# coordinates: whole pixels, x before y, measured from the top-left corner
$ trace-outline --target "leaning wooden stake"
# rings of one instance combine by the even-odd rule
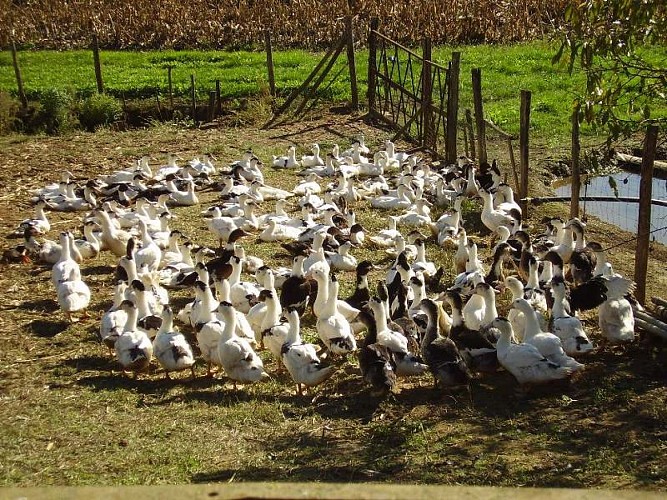
[[[97,34],[94,33],[92,36],[92,48],[94,61],[94,65],[97,87],[98,93],[101,94],[104,92],[104,88],[102,76],[101,65],[99,51],[99,46]]]
[[[23,82],[17,56],[17,52],[14,40],[12,39],[11,43],[12,59],[16,78],[19,98],[23,107],[23,108],[27,108],[28,102],[24,91]]]
[[[531,92],[527,90],[521,90],[520,125],[519,147],[520,153],[520,198],[528,198],[529,159],[529,139],[530,117]],[[522,208],[524,212],[524,217],[527,217],[527,203],[523,201]]]
[[[487,162],[486,135],[485,134],[485,122],[483,114],[482,94],[481,85],[481,69],[477,68],[472,68],[472,83],[473,91],[474,109],[476,126],[479,161],[480,164]]]
[[[422,51],[423,64],[422,71],[422,100],[421,104],[422,124],[422,131],[421,146],[429,148],[435,151],[437,147],[435,134],[433,129],[434,125],[432,105],[432,68],[431,64],[432,56],[432,43],[430,38],[426,37],[423,42]]]
[[[265,33],[265,47],[266,53],[269,88],[270,96],[275,97],[276,94],[275,83],[274,67],[273,58],[271,36],[271,31],[267,30]]]
[[[645,305],[646,289],[646,283],[649,253],[650,235],[651,202],[652,192],[653,169],[656,153],[656,149],[658,129],[657,125],[649,125],[647,129],[644,145],[642,157],[641,179],[640,184],[638,224],[637,235],[637,244],[635,256],[635,268],[634,279],[637,285],[635,296],[639,303]]]
[[[347,57],[350,77],[351,89],[352,109],[356,111],[359,107],[358,89],[357,82],[355,53],[354,46],[353,23],[352,16],[347,16],[345,20],[347,44]]]
[[[579,201],[581,184],[580,169],[580,164],[579,162],[580,156],[579,121],[580,105],[578,101],[572,115],[572,139],[571,137],[572,147],[571,151],[572,157],[572,175],[571,190],[570,217],[574,218],[579,216]]]
[[[369,112],[372,113],[376,111],[376,84],[377,78],[376,74],[377,66],[377,38],[376,33],[379,26],[379,19],[375,17],[371,19],[369,36],[368,39],[369,54],[368,67],[368,86],[367,95]]]
[[[196,109],[196,94],[195,79],[195,75],[191,73],[191,106],[192,118],[195,123],[197,122]]]
[[[446,160],[448,164],[452,164],[456,163],[457,153],[457,134],[458,118],[459,96],[460,60],[461,52],[453,52],[450,66],[448,84],[447,117]]]
[[[470,159],[474,161],[476,158],[476,152],[475,139],[474,128],[471,110],[469,109],[465,109],[467,135],[469,140],[470,150]]]
[[[168,86],[168,92],[170,107],[173,114],[174,108],[173,94],[172,73],[172,66],[168,66],[167,68]]]
[[[336,45],[331,47],[302,84],[290,94],[286,100],[275,112],[271,119],[265,124],[263,128],[269,127],[293,102],[308,86],[310,83],[320,71],[334,53],[340,54],[341,51],[345,44],[345,38],[343,35]]]

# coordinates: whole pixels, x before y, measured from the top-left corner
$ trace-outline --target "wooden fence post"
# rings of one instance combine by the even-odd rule
[[[196,96],[195,79],[195,75],[191,73],[191,106],[192,118],[195,123],[197,122],[196,109]]]
[[[521,90],[520,125],[519,146],[520,154],[521,184],[520,197],[525,199],[528,195],[529,159],[529,136],[530,118],[531,92],[527,90]],[[524,217],[527,217],[527,202],[523,202]]]
[[[172,66],[168,66],[167,69],[168,75],[168,91],[170,106],[172,112],[172,114],[174,109],[173,94],[172,73]]]
[[[577,102],[572,115],[572,124],[571,153],[572,157],[571,190],[570,218],[574,218],[579,216],[579,204],[581,184],[580,167],[580,149],[579,126],[580,103]]]
[[[469,141],[470,149],[470,158],[474,161],[476,157],[475,137],[474,133],[474,129],[471,110],[466,108],[465,112],[467,133]]]
[[[481,85],[481,69],[477,68],[472,68],[472,82],[475,119],[476,124],[479,162],[481,164],[487,162],[486,135],[485,134],[485,124],[483,112],[482,94]]]
[[[216,115],[216,91],[214,90],[209,91],[208,115],[208,122],[212,122]]]
[[[377,53],[377,38],[375,34],[379,27],[379,19],[375,17],[371,19],[369,36],[368,39],[369,54],[368,67],[368,82],[367,95],[369,111],[371,113],[376,110],[376,85]]]
[[[648,125],[642,156],[641,177],[639,199],[639,208],[634,280],[637,286],[635,293],[636,299],[643,305],[645,304],[646,292],[646,284],[650,237],[651,199],[652,193],[653,170],[656,153],[658,126],[654,125]]]
[[[457,157],[457,135],[459,95],[460,59],[461,52],[453,52],[450,67],[448,83],[447,117],[446,158],[447,164],[455,164]]]
[[[276,94],[275,83],[274,67],[272,49],[271,35],[271,31],[267,30],[265,33],[265,42],[267,65],[269,85],[269,91],[271,96],[275,97]]]
[[[24,91],[23,82],[17,56],[17,52],[14,40],[12,38],[11,44],[12,58],[15,74],[17,82],[18,94],[23,108],[27,108],[28,104],[27,98]]]
[[[92,39],[92,47],[93,53],[95,74],[97,85],[97,89],[99,94],[103,94],[104,90],[101,68],[98,39],[97,34],[93,32]]]
[[[217,103],[216,110],[216,115],[221,115],[222,113],[221,91],[220,79],[216,79],[216,88],[215,90]]]
[[[434,134],[433,127],[432,92],[431,66],[432,54],[432,45],[430,37],[426,37],[423,41],[423,47],[422,86],[422,100],[421,104],[422,124],[422,135],[421,142],[422,146],[431,148],[436,151],[437,146]]]
[[[345,19],[346,30],[347,34],[347,55],[349,70],[351,87],[352,109],[356,111],[359,107],[358,89],[356,71],[356,63],[354,46],[353,23],[353,19],[351,15],[347,15]]]

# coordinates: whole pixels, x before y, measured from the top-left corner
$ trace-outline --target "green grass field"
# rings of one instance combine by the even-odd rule
[[[569,119],[573,101],[585,84],[585,77],[580,71],[570,75],[564,65],[551,65],[551,59],[556,51],[554,43],[539,41],[502,46],[481,45],[456,47],[439,47],[434,50],[434,61],[446,66],[453,50],[461,50],[461,107],[472,107],[470,68],[481,67],[486,116],[508,132],[517,133],[519,124],[519,89],[532,90],[531,124],[534,134],[546,143],[555,145],[568,140],[570,129]],[[190,90],[190,75],[195,74],[197,95],[200,102],[206,102],[209,90],[214,90],[216,78],[220,80],[222,96],[228,100],[266,94],[268,87],[265,53],[261,52],[183,51],[151,51],[145,52],[103,51],[101,57],[106,91],[114,96],[129,99],[152,99],[158,94],[164,102],[168,93],[167,67],[172,66],[173,92],[176,97],[188,98]],[[28,98],[36,100],[48,88],[66,89],[79,96],[89,96],[96,88],[92,51],[26,51],[18,54]],[[300,50],[274,52],[276,83],[279,94],[285,96],[302,82],[324,54]],[[319,98],[340,103],[350,98],[350,84],[344,55],[338,61],[320,88]],[[9,51],[2,51],[0,55],[0,91],[16,92],[16,84]],[[356,58],[360,95],[365,96],[367,75],[367,51],[358,51]],[[667,57],[667,48],[650,49],[656,58]],[[666,105],[653,112],[663,116],[667,113]],[[583,126],[582,135],[595,135],[594,131]]]

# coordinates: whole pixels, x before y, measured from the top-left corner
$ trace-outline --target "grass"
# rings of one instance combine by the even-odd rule
[[[524,89],[532,90],[531,125],[533,136],[552,147],[566,141],[570,134],[570,118],[573,102],[585,86],[585,77],[580,71],[570,75],[564,65],[552,65],[551,61],[557,46],[545,40],[508,45],[484,45],[434,48],[434,61],[446,66],[452,50],[461,50],[461,108],[472,108],[470,68],[481,67],[485,115],[506,131],[517,134],[519,130],[519,90]],[[164,106],[168,92],[167,66],[172,66],[173,90],[176,97],[189,100],[191,73],[196,77],[197,100],[201,103],[207,102],[209,91],[215,89],[215,80],[220,79],[222,96],[226,99],[235,100],[268,93],[265,56],[264,52],[172,51],[139,52],[123,51],[103,51],[101,56],[106,91],[116,97],[152,99],[159,93]],[[91,95],[96,89],[91,51],[26,51],[19,54],[27,95],[36,100],[48,89],[61,88],[81,96]],[[285,96],[299,86],[324,54],[299,50],[274,52],[276,83],[279,94]],[[330,76],[321,87],[317,97],[326,101],[342,102],[350,99],[349,77],[343,55],[335,65]],[[16,92],[16,85],[11,66],[11,54],[4,50],[0,55],[0,91]],[[358,51],[356,58],[361,100],[366,92],[367,56],[366,51]],[[582,125],[581,134],[590,139],[597,137],[594,129]],[[667,47],[650,48],[655,57],[667,57]],[[667,104],[653,110],[653,116],[664,116],[667,112]],[[337,79],[330,79],[342,69]]]
[[[604,348],[586,360],[587,370],[572,384],[517,399],[512,378],[506,373],[476,381],[471,393],[441,394],[431,389],[429,377],[402,381],[400,393],[383,401],[371,398],[360,380],[352,357],[333,378],[306,397],[297,397],[287,376],[276,373],[274,361],[264,358],[273,379],[265,384],[247,387],[235,392],[224,378],[203,379],[204,366],[197,365],[198,380],[187,381],[185,373],[169,383],[158,370],[135,381],[121,375],[94,337],[98,316],[110,305],[113,258],[105,252],[99,260],[83,266],[85,279],[93,289],[92,320],[70,326],[62,322],[47,272],[36,266],[3,265],[0,277],[2,320],[0,327],[0,420],[4,422],[0,436],[0,485],[162,484],[221,481],[314,481],[533,486],[667,489],[664,455],[667,393],[664,386],[666,354],[664,346],[648,341],[634,345],[624,352]],[[117,169],[148,153],[156,164],[163,159],[162,150],[176,151],[186,159],[208,151],[217,155],[219,165],[225,165],[250,146],[264,160],[295,142],[302,153],[303,146],[318,140],[326,151],[335,141],[345,147],[356,133],[364,131],[368,143],[376,149],[389,134],[347,117],[326,114],[321,118],[263,131],[254,127],[187,130],[170,124],[125,132],[78,133],[61,138],[16,136],[0,137],[0,181],[5,193],[0,199],[0,229],[7,234],[31,211],[26,190],[47,184],[65,167],[82,178]],[[199,214],[202,207],[177,209],[173,225],[200,243],[214,245]],[[664,291],[664,247],[656,245],[651,254],[649,294]],[[243,245],[271,265],[286,265],[288,260],[275,245],[257,244],[252,239]],[[384,227],[386,215],[357,205],[357,216],[371,234]],[[617,269],[624,274],[632,273],[632,247],[619,247],[609,256]],[[624,234],[591,220],[587,228],[592,239],[615,242]],[[289,188],[297,182],[295,174],[266,170],[267,183]],[[536,225],[543,214],[567,215],[564,205],[549,205],[531,211],[531,222]],[[73,214],[53,214],[54,231],[80,225]],[[429,244],[428,255],[437,262],[451,266],[451,251]],[[353,251],[358,259],[368,258],[385,266],[380,250],[368,247]],[[466,227],[481,244],[474,207],[467,206]],[[352,275],[340,273],[344,296],[352,290]],[[587,317],[586,325],[598,341],[594,317]],[[313,335],[312,317],[304,317],[305,333]],[[202,195],[205,206],[214,201],[214,193]],[[377,271],[371,282],[382,277],[385,271]],[[189,292],[174,294],[182,302]],[[488,247],[481,250],[488,262]]]

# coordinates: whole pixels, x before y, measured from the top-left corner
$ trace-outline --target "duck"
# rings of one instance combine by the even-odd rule
[[[437,271],[435,264],[431,261],[426,260],[426,253],[425,242],[421,239],[417,239],[415,242],[416,251],[416,256],[414,261],[411,267],[413,271],[417,272],[421,271],[425,276],[430,277],[434,276]]]
[[[325,252],[326,258],[332,268],[339,271],[355,271],[358,264],[357,259],[349,253],[352,247],[352,243],[348,241],[340,246],[337,252]]]
[[[266,242],[283,241],[297,241],[302,232],[302,228],[293,227],[288,225],[279,224],[276,219],[270,219],[267,226],[259,235],[259,239]]]
[[[302,255],[298,255],[293,258],[293,263],[292,274],[284,282],[281,288],[280,301],[280,305],[285,309],[292,307],[296,308],[300,314],[304,313],[312,293],[315,292],[316,282],[307,279],[304,275],[303,264],[306,257]]]
[[[321,166],[325,165],[325,164],[320,155],[320,148],[319,144],[315,143],[311,146],[312,155],[306,155],[302,156],[301,161],[302,166],[307,168],[310,167],[314,167]]]
[[[521,219],[521,214],[513,210],[506,212],[495,209],[493,206],[492,194],[484,189],[480,189],[479,194],[483,201],[483,208],[481,214],[481,221],[492,233],[496,233],[499,226],[506,226],[513,233],[520,229]]]
[[[195,361],[192,348],[185,338],[183,334],[175,330],[173,326],[173,312],[170,306],[165,306],[162,312],[162,323],[153,341],[153,353],[158,362],[165,371],[165,378],[170,379],[169,373],[175,371],[190,369],[193,380],[195,378],[194,365]]]
[[[422,300],[420,307],[427,317],[427,325],[425,334],[421,344],[421,352],[424,360],[433,376],[435,388],[444,387],[468,386],[472,378],[472,374],[456,345],[451,339],[441,336],[439,330],[438,305],[431,299],[427,298]]]
[[[135,373],[135,379],[139,372],[147,371],[153,355],[153,345],[145,332],[137,329],[137,308],[134,302],[130,300],[124,300],[121,304],[121,308],[127,313],[127,320],[122,332],[116,341],[115,346],[116,357],[124,371],[131,371]]]
[[[218,355],[221,365],[227,376],[232,380],[235,391],[237,382],[246,383],[252,383],[268,379],[269,375],[265,372],[261,358],[255,353],[247,339],[238,336],[235,331],[237,318],[233,305],[228,302],[222,301],[219,306],[218,310],[224,324],[218,344]]]
[[[259,295],[263,297],[266,304],[266,311],[258,329],[261,343],[271,352],[274,358],[280,362],[281,358],[281,348],[287,337],[289,327],[281,321],[282,311],[277,297],[272,290],[263,290]]]
[[[370,241],[383,248],[388,248],[394,246],[395,242],[395,238],[401,234],[397,229],[398,217],[394,216],[390,216],[387,218],[388,224],[388,228],[383,230],[379,231],[377,235],[371,236],[369,238]]]
[[[282,199],[287,199],[296,195],[292,192],[264,184],[258,181],[253,181],[250,186],[249,194],[258,202],[268,201]]]
[[[594,347],[584,330],[581,320],[568,314],[565,307],[566,301],[566,290],[565,283],[562,278],[552,280],[551,287],[554,298],[554,301],[551,313],[551,331],[560,338],[565,352],[570,356],[574,356],[586,353],[592,351]]]
[[[379,297],[373,297],[369,302],[369,306],[372,312],[375,320],[376,342],[387,347],[392,354],[396,365],[396,374],[399,376],[405,376],[418,375],[424,373],[428,368],[419,357],[409,351],[408,346],[408,339],[404,334],[390,329],[387,323],[387,317],[384,305]]]
[[[124,329],[127,319],[127,312],[120,306],[125,297],[125,292],[128,286],[124,281],[120,280],[115,284],[113,302],[111,306],[103,315],[100,322],[98,337],[101,343],[105,345],[111,355],[116,341]]]
[[[153,240],[149,233],[146,223],[142,219],[139,224],[141,239],[141,246],[135,252],[134,258],[138,268],[145,265],[148,271],[151,272],[157,271],[162,258],[162,251],[158,245]]]
[[[525,327],[525,317],[522,312],[515,308],[510,308],[507,317],[511,324],[514,337],[518,342],[523,342]],[[509,290],[512,296],[511,303],[520,298],[524,298],[524,287],[522,282],[515,276],[507,276],[504,281],[505,289]]]
[[[45,208],[47,205],[46,201],[40,199],[35,205],[35,216],[32,218],[23,220],[18,226],[16,233],[19,235],[23,235],[28,228],[34,228],[37,234],[43,235],[48,233],[51,229],[51,225],[45,212]]]
[[[453,340],[470,369],[476,372],[495,372],[498,368],[498,363],[495,346],[496,339],[494,335],[490,334],[490,329],[487,329],[483,332],[477,329],[472,329],[467,326],[464,318],[461,312],[462,302],[460,295],[456,292],[452,291],[445,292],[445,300],[450,306],[452,311],[449,338]]]
[[[593,277],[597,264],[597,256],[599,252],[593,249],[602,249],[598,243],[593,246],[586,243],[584,232],[585,224],[575,217],[569,223],[575,238],[575,244],[574,249],[570,257],[570,271],[575,285],[581,284]]]
[[[596,276],[574,288],[570,288],[569,300],[570,308],[570,313],[573,314],[578,311],[587,311],[595,308],[610,300],[621,300],[634,291],[636,285],[633,281],[618,274],[608,276]]]
[[[356,341],[353,335],[349,321],[338,311],[335,298],[338,294],[338,282],[334,274],[328,280],[321,270],[317,269],[314,274],[318,283],[318,299],[322,293],[324,303],[317,320],[316,325],[316,329],[319,337],[322,341],[327,349],[333,354],[340,354],[344,355],[356,350]]]
[[[492,326],[501,333],[496,346],[498,361],[507,371],[511,373],[521,386],[547,383],[568,378],[575,372],[570,366],[563,366],[546,358],[534,345],[526,343],[512,343],[513,333],[511,324],[506,318],[500,317],[493,321]]]
[[[84,223],[83,229],[84,233],[84,238],[79,238],[74,240],[74,246],[82,259],[91,259],[99,256],[101,244],[94,230],[96,228],[100,226],[93,220],[89,220]]]
[[[291,169],[293,168],[300,167],[301,163],[296,159],[296,146],[290,146],[287,150],[286,156],[272,156],[272,166],[276,168],[287,168]]]
[[[90,289],[86,283],[80,279],[61,281],[57,284],[57,301],[66,318],[71,323],[75,322],[71,314],[82,311],[83,318],[88,318],[86,310],[91,300],[91,294]]]
[[[100,239],[102,248],[108,249],[119,258],[125,255],[128,242],[132,236],[131,233],[117,228],[113,223],[108,213],[103,210],[96,210],[94,213],[99,220],[102,228],[102,231]]]
[[[366,260],[359,263],[356,268],[356,284],[355,289],[352,295],[344,300],[353,307],[360,310],[365,307],[370,299],[370,296],[368,280],[368,275],[375,267],[371,261]]]
[[[293,195],[302,196],[306,195],[310,193],[316,194],[321,192],[321,188],[318,182],[321,178],[317,173],[311,172],[302,180],[296,185],[292,191]]]
[[[133,280],[129,285],[138,313],[137,327],[145,332],[151,338],[153,339],[161,325],[161,313],[163,309],[163,305],[159,303],[151,292],[141,280]]]
[[[393,355],[387,347],[377,342],[376,324],[374,318],[366,311],[360,312],[360,318],[367,328],[367,333],[362,346],[357,355],[360,369],[364,382],[371,386],[373,396],[383,396],[394,391],[397,384],[396,365]]]
[[[405,184],[400,184],[397,188],[397,192],[396,196],[390,195],[384,195],[375,197],[370,199],[371,207],[376,208],[389,210],[394,209],[406,209],[412,206],[412,202],[406,194],[409,188]]]
[[[234,256],[229,260],[232,267],[232,272],[229,278],[230,292],[230,301],[238,311],[247,314],[252,306],[251,301],[255,301],[260,292],[255,284],[241,280],[242,262],[239,257]]]
[[[177,206],[193,206],[199,204],[199,199],[196,193],[194,180],[188,180],[186,183],[186,190],[177,190],[170,192],[168,201],[168,205]]]
[[[568,355],[564,352],[561,340],[551,332],[543,332],[537,317],[537,313],[528,301],[520,298],[513,302],[512,306],[520,310],[525,316],[526,325],[524,335],[524,342],[535,346],[544,357],[560,366],[565,366],[569,368],[574,372],[582,370],[585,366]]]
[[[336,371],[335,366],[326,366],[322,364],[317,354],[317,350],[315,345],[303,342],[300,335],[300,322],[299,313],[296,308],[288,308],[287,313],[288,330],[286,338],[281,347],[281,360],[297,387],[297,395],[303,395],[303,387],[314,387],[328,380]]]
[[[449,213],[445,213],[438,218],[434,224],[435,231],[437,232],[437,237],[438,245],[443,247],[449,242],[454,240],[462,229],[461,226],[461,209],[463,198],[462,196],[457,196],[454,202],[453,212]]]
[[[72,257],[71,250],[73,237],[70,232],[61,232],[59,238],[61,251],[59,260],[54,264],[51,270],[51,280],[56,289],[61,282],[72,281],[81,281],[81,270],[79,265]]]

